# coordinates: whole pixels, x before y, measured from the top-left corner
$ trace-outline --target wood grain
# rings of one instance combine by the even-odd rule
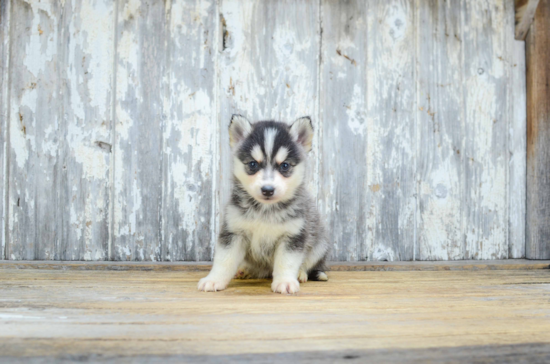
[[[59,161],[62,165],[60,205],[62,209],[62,218],[63,230],[60,239],[60,260],[103,260],[108,257],[110,202],[111,180],[110,182],[112,144],[111,146],[113,79],[115,4],[112,0],[93,1],[87,0],[77,0],[64,4],[60,27],[64,35],[60,45],[64,48],[61,71],[63,117],[61,122],[63,133],[60,137],[63,142],[60,149]]]
[[[550,71],[548,65],[550,57],[550,0],[541,0],[531,30],[527,36],[526,45],[526,56],[527,74],[526,78],[527,90],[527,203],[526,226],[526,257],[532,259],[548,259],[550,255],[550,178],[548,166],[550,162],[550,155],[548,146],[550,142],[550,79]]]
[[[59,88],[65,49],[62,45],[63,31],[60,22],[62,18],[63,10],[58,2],[53,0],[38,2],[12,1],[12,16],[18,20],[11,22],[11,37],[12,43],[10,57],[11,70],[9,80],[9,152],[8,234],[6,253],[7,259],[41,259],[45,260],[61,258],[61,240],[63,228],[63,209],[61,205],[62,173],[62,154],[64,141],[63,98]]]
[[[367,157],[365,162],[367,166],[367,186],[370,190],[370,198],[367,215],[367,228],[369,232],[366,237],[369,260],[413,260],[414,256],[416,217],[416,189],[415,174],[416,134],[415,53],[414,49],[415,37],[414,2],[407,0],[369,2],[367,31],[369,35],[366,69],[369,81],[367,87]]]
[[[525,243],[526,227],[525,223],[526,205],[526,152],[527,126],[526,75],[525,52],[525,43],[512,37],[513,29],[513,21],[510,9],[513,4],[506,2],[507,25],[505,32],[507,55],[505,64],[508,71],[508,93],[507,97],[509,125],[508,148],[509,160],[508,196],[509,194],[508,211],[509,228],[508,237],[508,258],[525,258]]]
[[[462,10],[465,23],[469,25],[463,32],[463,65],[464,69],[463,84],[465,118],[464,173],[465,191],[462,210],[465,239],[464,259],[502,259],[508,257],[508,205],[507,201],[508,189],[508,141],[507,71],[504,57],[506,50],[505,34],[502,30],[506,28],[505,4],[501,2],[470,2],[466,1]]]
[[[418,240],[416,260],[455,260],[464,258],[464,230],[462,224],[462,217],[457,211],[464,209],[464,169],[463,165],[465,138],[466,137],[463,86],[462,82],[463,70],[462,60],[463,54],[462,38],[463,30],[461,19],[461,2],[434,1],[428,2],[418,2],[416,23],[417,32],[417,107],[418,137],[417,172],[419,181],[418,192]]]
[[[7,211],[7,187],[9,182],[8,177],[8,155],[7,151],[8,145],[9,115],[9,86],[10,36],[11,14],[11,1],[4,1],[0,3],[0,95],[0,171],[2,171],[2,176],[0,179],[0,194],[1,198],[0,207],[0,260],[6,259],[5,254],[6,241]]]
[[[113,231],[113,244],[110,259],[121,260],[161,260],[161,233],[162,227],[160,219],[162,195],[162,164],[164,104],[164,80],[166,73],[166,55],[165,2],[151,2],[127,0],[118,2],[117,44],[115,66],[116,81],[114,162]]]
[[[322,57],[322,67],[320,75],[320,107],[322,138],[319,142],[320,148],[319,178],[320,182],[320,191],[319,195],[321,212],[328,220],[327,230],[333,246],[332,255],[333,259],[358,261],[367,259],[367,249],[365,239],[369,233],[367,225],[367,208],[370,194],[379,193],[375,188],[367,186],[367,119],[366,103],[367,99],[367,3],[363,1],[340,2],[323,1],[321,23],[323,28]]]
[[[163,94],[164,101],[163,152],[163,191],[161,260],[185,260],[189,261],[210,260],[217,236],[216,214],[218,214],[216,195],[219,157],[218,152],[217,84],[218,32],[218,11],[216,2],[196,0],[168,1],[166,22],[167,44],[167,58],[165,90]]]
[[[329,282],[306,282],[297,296],[284,296],[271,293],[268,280],[245,280],[232,282],[226,291],[211,293],[197,292],[196,282],[206,272],[149,272],[18,270],[0,270],[2,304],[0,308],[0,352],[3,357],[32,359],[41,357],[47,361],[64,358],[89,358],[93,360],[144,360],[156,358],[165,360],[177,355],[211,355],[323,352],[329,355],[335,351],[351,353],[361,350],[449,350],[453,348],[462,352],[492,345],[513,345],[550,344],[547,320],[550,310],[547,293],[550,282],[547,270],[518,271],[356,272],[331,272]]]

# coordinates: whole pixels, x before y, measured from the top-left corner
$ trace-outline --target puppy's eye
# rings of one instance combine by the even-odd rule
[[[253,170],[257,168],[258,167],[258,163],[256,161],[252,161],[248,163],[249,168]]]
[[[280,170],[284,172],[288,171],[290,169],[290,165],[288,163],[284,162],[280,165]]]

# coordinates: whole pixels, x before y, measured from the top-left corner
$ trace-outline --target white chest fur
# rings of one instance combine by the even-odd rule
[[[230,206],[227,211],[226,222],[230,231],[237,233],[241,233],[249,239],[250,243],[249,249],[251,254],[257,259],[265,260],[266,256],[269,252],[273,252],[275,245],[282,237],[298,235],[304,224],[303,218],[296,218],[281,222],[275,222],[267,221],[261,218],[248,218],[243,216],[238,208]]]

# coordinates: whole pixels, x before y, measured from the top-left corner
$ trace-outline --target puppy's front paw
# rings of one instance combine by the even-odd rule
[[[286,294],[292,294],[297,293],[300,289],[300,285],[297,279],[293,278],[284,278],[280,279],[274,279],[274,280],[271,287],[273,291],[273,292],[277,293]]]
[[[207,277],[200,279],[198,283],[198,291],[212,292],[224,290],[227,286],[229,282],[207,276]]]

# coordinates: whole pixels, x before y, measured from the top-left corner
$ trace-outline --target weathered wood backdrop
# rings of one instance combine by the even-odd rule
[[[326,219],[334,245],[333,260],[428,260],[520,258],[525,255],[525,77],[524,44],[514,40],[514,12],[512,0],[229,1],[161,0],[1,0],[1,39],[0,139],[2,250],[4,259],[116,260],[210,260],[219,224],[221,207],[227,195],[230,166],[227,126],[231,114],[237,112],[255,119],[291,120],[304,115],[312,115],[316,129],[309,184]]]

